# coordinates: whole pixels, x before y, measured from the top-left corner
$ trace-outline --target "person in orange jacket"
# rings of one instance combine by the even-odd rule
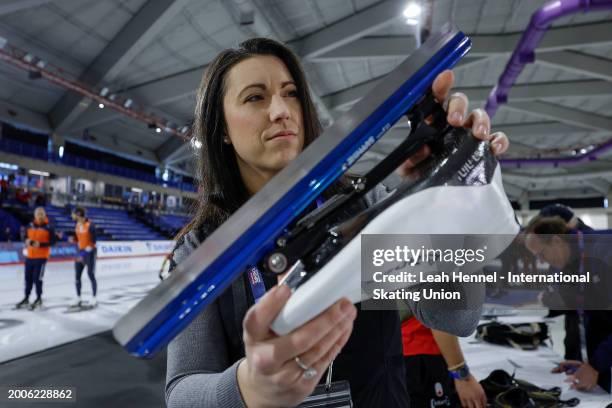
[[[76,221],[75,232],[78,254],[75,264],[76,282],[77,302],[70,307],[75,308],[80,308],[86,306],[94,307],[98,304],[96,298],[97,292],[97,282],[95,276],[95,267],[97,250],[96,249],[96,232],[94,224],[86,217],[85,209],[81,207],[76,207],[72,213],[72,218]],[[86,265],[87,267],[87,272],[92,288],[92,302],[88,305],[84,305],[81,298],[81,276]]]
[[[27,308],[32,310],[42,307],[42,302],[43,280],[45,267],[51,251],[51,246],[55,244],[56,239],[54,229],[50,226],[44,207],[37,207],[34,212],[34,220],[27,226],[25,243],[26,249],[25,272],[25,296],[23,300],[16,305],[16,309]],[[35,285],[37,298],[31,305],[29,302],[30,292]]]

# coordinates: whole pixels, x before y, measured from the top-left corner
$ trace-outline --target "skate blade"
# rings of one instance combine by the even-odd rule
[[[462,33],[450,26],[445,26],[437,34],[432,34],[422,46],[389,74],[365,97],[339,119],[214,232],[162,282],[115,324],[113,333],[118,342],[131,353],[140,357],[154,355],[189,324],[205,306],[213,301],[243,272],[247,265],[256,263],[267,253],[282,230],[360,157],[428,91],[437,74],[453,66],[470,49],[470,40]]]

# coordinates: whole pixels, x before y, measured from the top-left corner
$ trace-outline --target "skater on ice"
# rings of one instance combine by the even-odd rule
[[[23,300],[16,305],[16,309],[28,308],[31,310],[39,309],[42,305],[43,280],[45,267],[51,251],[51,246],[55,244],[55,234],[54,229],[50,226],[44,207],[37,207],[34,212],[34,219],[28,226],[26,230],[25,249],[25,296]],[[36,289],[36,300],[30,305],[29,298],[34,285]]]
[[[95,276],[95,267],[97,251],[96,248],[96,238],[95,225],[86,216],[85,209],[81,207],[76,207],[72,213],[73,220],[76,221],[75,232],[75,237],[77,245],[77,256],[75,264],[75,279],[77,298],[76,303],[70,306],[70,309],[82,310],[83,309],[89,309],[97,306],[97,302],[96,298],[97,292],[97,282]],[[87,267],[87,272],[92,288],[92,300],[88,303],[83,302],[81,295],[81,289],[82,287],[81,278],[84,268]]]

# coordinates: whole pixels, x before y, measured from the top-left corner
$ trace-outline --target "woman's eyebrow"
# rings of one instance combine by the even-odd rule
[[[258,88],[263,90],[267,89],[266,88],[265,84],[261,83],[256,83],[248,85],[241,90],[238,95],[239,97],[246,91],[251,88]]]

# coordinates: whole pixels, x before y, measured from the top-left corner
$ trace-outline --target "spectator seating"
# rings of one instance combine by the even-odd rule
[[[188,215],[166,214],[158,216],[155,223],[159,228],[161,230],[169,236],[173,236],[184,227],[184,226],[188,224],[191,219]]]
[[[75,156],[67,153],[61,158],[48,153],[47,149],[43,147],[29,143],[11,140],[0,139],[0,150],[19,155],[54,162],[61,164],[80,168],[96,172],[100,172],[143,181],[151,183],[175,188],[186,191],[197,191],[197,189],[193,184],[184,182],[170,181],[166,182],[160,179],[156,178],[154,174],[150,174],[145,172],[107,163],[99,160],[89,159]]]
[[[8,241],[20,241],[20,232],[21,222],[12,215],[6,211],[0,208],[0,240],[5,242]],[[10,236],[7,236],[6,231],[7,226],[10,228]]]
[[[98,240],[124,240],[128,241],[137,240],[163,240],[167,238],[128,215],[127,211],[95,207],[90,207],[86,209],[88,218],[95,224]],[[75,227],[75,223],[71,218],[69,211],[60,207],[46,206],[47,212],[57,231],[61,231],[64,236],[72,235]]]

